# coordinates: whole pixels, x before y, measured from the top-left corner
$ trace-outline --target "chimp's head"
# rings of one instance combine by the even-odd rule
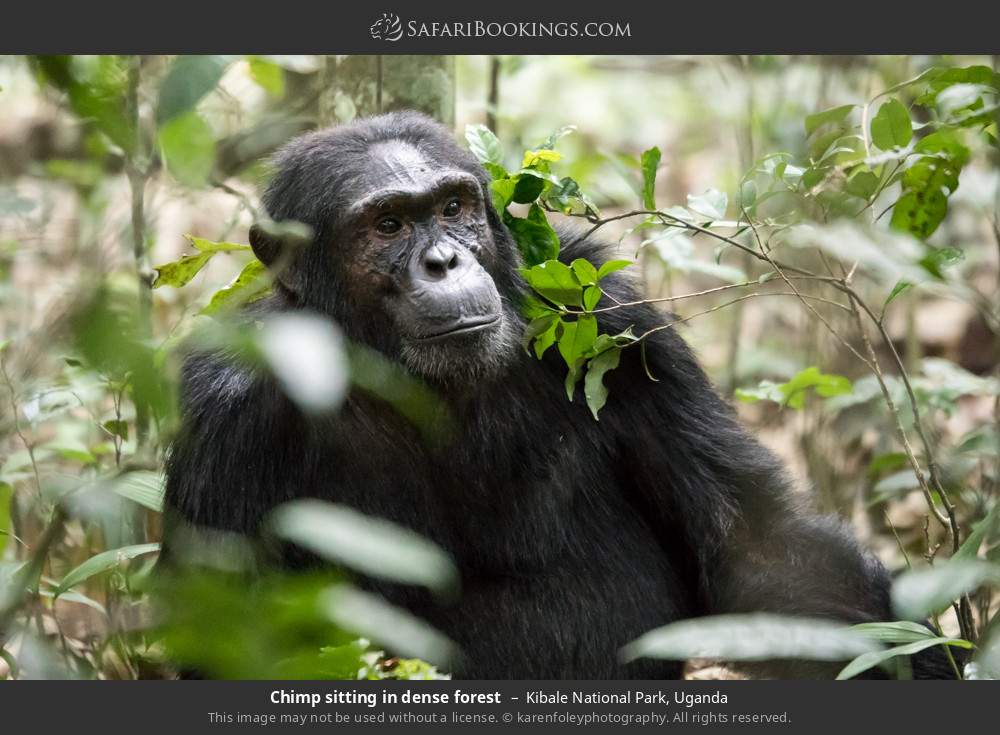
[[[372,346],[433,382],[468,382],[498,375],[516,354],[521,327],[517,306],[520,296],[517,250],[490,203],[489,177],[475,159],[457,145],[449,131],[421,114],[408,112],[383,115],[299,137],[284,147],[274,158],[274,175],[263,199],[268,214],[274,222],[300,222],[312,228],[311,242],[297,249],[273,229],[254,225],[249,236],[255,254],[275,272],[277,288],[294,304],[331,315],[351,338]]]

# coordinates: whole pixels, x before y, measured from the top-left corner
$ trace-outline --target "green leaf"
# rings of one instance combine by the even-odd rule
[[[128,72],[125,58],[113,55],[83,56],[52,56],[33,57],[44,78],[51,84],[65,93],[74,112],[82,119],[93,121],[96,127],[114,143],[128,153],[134,150],[136,133],[131,119],[126,115],[124,102],[128,80]]]
[[[597,280],[599,281],[608,275],[629,266],[633,264],[633,261],[621,259],[623,260],[613,260],[603,263],[599,268],[597,272]]]
[[[587,311],[593,311],[597,306],[603,294],[603,293],[600,287],[595,285],[585,289],[583,297],[583,308]]]
[[[516,179],[510,178],[500,178],[491,181],[490,188],[493,206],[500,215],[504,215],[506,209],[513,200],[514,193],[518,183]]]
[[[981,560],[959,558],[931,567],[906,572],[895,581],[892,590],[893,606],[899,616],[908,619],[922,619],[942,611],[958,598],[983,586],[1000,584],[1000,567]]]
[[[467,125],[465,134],[470,150],[481,163],[490,163],[503,166],[503,150],[499,140],[485,125],[476,124],[474,125]]]
[[[573,321],[562,321],[562,333],[558,340],[558,348],[568,367],[572,370],[577,369],[577,363],[593,346],[597,338],[597,319],[591,315],[584,315]]]
[[[851,383],[846,377],[833,374],[824,374],[814,366],[802,370],[785,383],[777,384],[771,381],[762,381],[756,388],[736,389],[735,397],[744,402],[750,403],[762,400],[769,400],[800,410],[804,405],[806,394],[809,389],[814,389],[819,396],[826,398],[848,393],[854,389]]]
[[[532,204],[527,218],[516,218],[508,212],[503,213],[504,223],[511,232],[527,265],[531,266],[555,259],[559,251],[559,241],[558,236],[547,220],[544,211],[536,204]]]
[[[159,147],[167,169],[176,180],[183,184],[198,188],[206,183],[215,163],[215,139],[212,130],[202,117],[193,111],[172,118],[159,128],[158,137]]]
[[[553,132],[542,144],[537,147],[540,149],[552,149],[561,138],[574,132],[578,127],[574,125],[566,125]]]
[[[936,633],[924,625],[910,621],[896,621],[892,622],[879,622],[856,624],[851,628],[864,634],[873,640],[884,643],[908,643],[937,638]]]
[[[906,107],[896,99],[890,99],[881,106],[871,122],[871,140],[878,148],[888,151],[895,147],[905,147],[913,138],[912,124]]]
[[[696,213],[707,217],[711,220],[719,220],[724,219],[726,210],[728,205],[728,199],[725,193],[715,189],[709,189],[701,195],[688,195],[687,200],[689,209]]]
[[[756,387],[742,388],[737,388],[734,392],[734,397],[745,403],[754,403],[762,400],[766,400],[778,403],[782,403],[784,396],[780,389],[780,385],[770,380],[763,380]]]
[[[859,167],[858,171],[852,174],[847,183],[846,188],[847,192],[862,199],[869,200],[876,190],[879,183],[879,177],[865,167]]]
[[[901,182],[904,193],[894,206],[891,224],[893,228],[909,233],[920,239],[926,239],[935,231],[946,215],[948,198],[958,188],[960,171],[968,161],[970,152],[953,131],[940,130],[923,138],[914,148],[915,152],[922,154],[903,174]]]
[[[788,381],[778,387],[784,397],[784,403],[793,408],[798,409],[803,407],[806,393],[808,389],[813,388],[818,395],[825,398],[852,392],[852,384],[846,377],[834,374],[823,374],[818,368],[813,366],[805,369]]]
[[[212,253],[219,252],[251,251],[251,245],[228,242],[217,242],[187,234],[184,236],[193,247],[200,252]]]
[[[137,470],[121,474],[112,481],[111,490],[118,495],[156,512],[162,512],[164,506],[165,484],[165,477],[161,473]]]
[[[568,370],[564,382],[564,387],[568,401],[572,402],[574,397],[576,386],[583,374],[581,367],[584,360],[580,359]]]
[[[160,551],[160,543],[151,543],[123,547],[102,552],[90,558],[66,574],[58,585],[53,591],[53,595],[56,597],[73,587],[99,574],[117,567],[123,562],[134,558],[138,556]]]
[[[129,430],[127,421],[117,420],[109,420],[102,423],[103,428],[109,432],[127,442],[129,435]]]
[[[527,204],[534,202],[542,193],[546,185],[545,179],[536,176],[524,174],[525,175],[519,175],[512,180],[516,182],[511,196],[511,200],[516,203]]]
[[[248,59],[249,71],[251,78],[272,97],[281,99],[284,95],[285,91],[285,83],[284,70],[276,64],[260,57],[253,56]]]
[[[655,193],[655,182],[656,174],[661,158],[661,153],[658,147],[652,147],[642,153],[640,163],[643,179],[642,194],[643,206],[648,210],[652,210],[656,209]]]
[[[407,610],[389,604],[381,596],[355,589],[347,585],[337,585],[321,595],[321,605],[333,623],[343,629],[370,639],[400,655],[414,657],[442,665],[453,662],[457,652],[456,646],[447,637]]]
[[[225,308],[234,308],[254,300],[266,294],[270,287],[270,280],[266,268],[263,263],[255,258],[248,263],[231,283],[214,294],[208,304],[200,310],[199,314],[203,315],[216,313]]]
[[[331,561],[375,577],[401,583],[419,585],[438,591],[450,591],[457,588],[459,578],[456,568],[448,555],[436,545],[418,534],[390,522],[360,513],[348,507],[316,500],[296,500],[282,506],[274,512],[272,526],[280,536]]]
[[[531,150],[525,151],[521,166],[522,169],[537,167],[541,164],[547,164],[561,160],[562,155],[554,150],[544,148],[539,150]]]
[[[805,131],[807,137],[824,125],[830,123],[841,123],[857,105],[850,104],[836,107],[817,113],[810,115],[805,118]]]
[[[913,284],[905,280],[899,280],[890,293],[883,305],[883,310],[894,300],[899,296],[911,288]]]
[[[154,289],[163,286],[169,286],[177,288],[182,287],[191,281],[211,259],[213,252],[203,252],[195,255],[184,256],[176,261],[155,266],[156,276],[152,285]]]
[[[526,326],[522,339],[522,347],[527,351],[532,342],[547,332],[553,331],[559,319],[558,314],[554,313],[547,313],[535,318]],[[541,352],[537,357],[541,360]]]
[[[492,180],[506,179],[509,175],[507,170],[501,165],[488,162],[482,163],[484,168],[491,176]]]
[[[12,531],[11,520],[11,505],[14,493],[13,486],[9,483],[4,481],[0,481],[0,559],[2,559],[4,550],[8,543]],[[0,592],[0,598],[4,594]]]
[[[904,655],[911,655],[936,645],[950,645],[965,648],[971,648],[972,644],[961,639],[941,638],[936,637],[926,640],[922,640],[913,642],[882,651],[876,651],[865,653],[851,661],[837,676],[837,680],[843,680],[850,679],[868,670],[893,658]]]
[[[184,115],[192,111],[201,99],[216,87],[230,61],[229,57],[217,55],[182,55],[177,57],[160,86],[156,115],[157,125],[161,126],[177,117]]]
[[[952,559],[967,560],[976,558],[980,547],[984,541],[991,542],[1000,528],[1000,502],[994,504],[986,516],[975,525],[973,530],[964,541],[958,551],[953,555]]]
[[[710,616],[680,621],[649,632],[622,648],[621,655],[626,662],[644,657],[673,660],[685,660],[698,658],[721,659],[732,661],[754,661],[776,659],[797,659],[831,661],[847,660],[876,649],[878,645],[862,634],[843,625],[824,620],[759,613]]]
[[[592,285],[596,283],[598,275],[597,269],[586,259],[579,258],[572,261],[570,266],[576,275],[581,285]]]
[[[572,269],[561,262],[556,260],[548,260],[525,271],[525,277],[529,285],[539,294],[556,304],[578,306],[582,305],[582,287]]]
[[[598,413],[606,403],[608,395],[608,390],[603,382],[604,375],[609,371],[618,367],[621,351],[620,347],[614,347],[601,353],[589,361],[584,387],[586,402],[595,420],[599,420]]]
[[[934,248],[919,262],[923,267],[936,278],[945,281],[946,277],[942,269],[953,266],[964,260],[965,256],[963,251],[953,247],[943,247],[939,248]]]

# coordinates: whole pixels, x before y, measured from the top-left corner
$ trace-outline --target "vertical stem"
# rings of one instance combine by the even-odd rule
[[[754,104],[753,83],[749,57],[739,56],[738,60],[746,87],[746,119],[740,135],[739,152],[742,171],[741,177],[752,168],[754,160],[754,138],[753,134]],[[731,393],[737,387],[740,340],[743,324],[743,303],[738,303],[733,306],[727,345],[728,357],[727,361],[726,390]],[[744,252],[741,265],[748,274],[752,264],[752,257]],[[745,205],[741,202],[741,207]]]
[[[140,335],[145,338],[152,335],[152,273],[147,250],[144,193],[148,176],[147,157],[144,150],[139,99],[139,90],[141,70],[141,57],[137,55],[129,58],[128,81],[126,96],[126,107],[133,134],[132,149],[126,155],[126,172],[130,187],[131,199],[131,217],[134,265],[136,270],[138,293],[138,320]],[[150,418],[146,407],[136,402],[136,425],[137,449],[142,450],[148,439]]]
[[[500,73],[500,57],[496,55],[491,55],[489,59],[489,81],[486,111],[486,127],[498,135],[498,124],[499,85]]]

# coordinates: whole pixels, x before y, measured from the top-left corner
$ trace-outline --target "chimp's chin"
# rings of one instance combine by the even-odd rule
[[[499,378],[508,370],[515,360],[520,342],[520,321],[508,314],[502,313],[496,322],[476,331],[455,333],[432,339],[412,339],[404,342],[402,350],[402,361],[409,370],[433,383],[456,387]]]

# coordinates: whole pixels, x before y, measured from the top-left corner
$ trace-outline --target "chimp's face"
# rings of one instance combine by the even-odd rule
[[[439,383],[467,383],[497,375],[516,353],[519,336],[519,320],[510,298],[503,298],[493,274],[511,274],[510,255],[498,253],[498,248],[510,246],[494,237],[480,180],[469,171],[426,154],[412,144],[399,140],[387,140],[375,143],[345,171],[336,195],[335,223],[328,238],[330,245],[318,242],[313,246],[326,253],[337,284],[331,310],[350,336],[387,351],[415,373]],[[296,267],[308,267],[313,258],[306,257]],[[317,280],[304,273],[303,283]]]

